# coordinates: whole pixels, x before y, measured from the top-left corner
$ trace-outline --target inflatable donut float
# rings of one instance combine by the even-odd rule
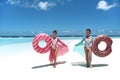
[[[51,37],[49,35],[42,33],[43,34],[39,34],[34,37],[32,44],[35,51],[41,54],[48,52],[50,50],[51,42]],[[46,43],[46,46],[45,47],[41,47],[39,46],[39,42],[42,41],[43,39]]]
[[[94,39],[94,40],[92,44],[92,50],[94,54],[100,57],[104,57],[109,55],[112,51],[112,48],[111,48],[113,40],[112,42],[111,38],[105,35],[100,35],[98,36]],[[107,46],[106,46],[105,50],[101,50],[103,51],[99,50],[98,46],[101,41],[104,41],[105,42]]]

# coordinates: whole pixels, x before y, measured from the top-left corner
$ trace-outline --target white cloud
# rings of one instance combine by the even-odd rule
[[[59,6],[59,4],[64,4],[64,3],[72,1],[73,0],[44,0],[46,1],[40,0],[7,0],[6,3],[11,5],[16,6],[27,8],[33,8],[34,9],[47,11],[48,9],[52,9],[54,7]],[[1,4],[0,3],[0,5],[1,5]]]
[[[71,2],[73,0],[56,0],[58,4],[62,4],[62,5],[66,3],[67,2]]]
[[[38,7],[39,0],[34,0],[31,6],[31,8],[33,8],[37,9]]]
[[[118,4],[114,3],[110,5],[108,5],[108,3],[104,0],[100,0],[102,1],[99,1],[97,8],[98,9],[104,10],[105,11],[110,10],[112,8],[116,7],[117,5]]]
[[[12,5],[15,5],[20,4],[20,0],[9,0],[6,2]]]
[[[43,10],[48,10],[48,9],[53,7],[57,5],[54,3],[46,2],[48,1],[44,2],[40,1],[39,4],[38,4],[40,9]]]
[[[25,0],[7,0],[7,4],[14,5],[26,8],[32,8],[36,9],[47,10],[56,6],[56,3],[54,2],[49,2],[47,1],[43,2],[40,0],[31,0],[33,1]]]

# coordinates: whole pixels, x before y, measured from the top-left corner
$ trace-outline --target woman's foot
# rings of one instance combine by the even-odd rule
[[[89,68],[91,66],[88,65],[85,67]]]
[[[54,62],[53,67],[56,68],[56,64]]]
[[[86,66],[88,69],[90,67],[88,63],[87,62]]]
[[[88,65],[88,63],[86,67],[88,68],[92,68],[92,65]]]
[[[92,65],[90,65],[90,68],[92,68]]]

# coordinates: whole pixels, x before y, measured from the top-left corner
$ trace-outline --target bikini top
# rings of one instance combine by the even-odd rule
[[[93,39],[91,35],[90,37],[86,38],[85,39],[85,43],[89,44],[92,43]]]
[[[56,45],[58,43],[58,39],[56,38],[57,39],[52,39],[52,45]]]

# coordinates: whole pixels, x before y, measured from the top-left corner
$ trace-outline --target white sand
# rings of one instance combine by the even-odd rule
[[[67,63],[58,65],[57,66],[55,69],[52,66],[40,68],[34,69],[32,69],[32,67],[41,65],[48,64],[49,62],[48,60],[49,54],[44,54],[44,55],[36,53],[33,49],[31,43],[17,44],[8,45],[0,46],[0,80],[118,80],[120,79],[119,75],[120,67],[119,60],[120,62],[120,52],[119,54],[120,46],[120,38],[115,38],[117,39],[113,39],[113,44],[112,49],[113,49],[112,53],[108,56],[104,58],[102,58],[98,57],[93,54],[93,57],[92,64],[109,64],[107,65],[109,66],[88,68],[80,66],[72,66],[71,63],[74,62],[85,62],[85,58],[79,54],[75,52],[72,51],[72,50],[74,46],[78,41],[79,40],[73,40],[75,41],[68,40],[64,42],[67,43],[70,49],[70,51],[66,54],[64,56],[58,57],[58,61],[67,61]]]

